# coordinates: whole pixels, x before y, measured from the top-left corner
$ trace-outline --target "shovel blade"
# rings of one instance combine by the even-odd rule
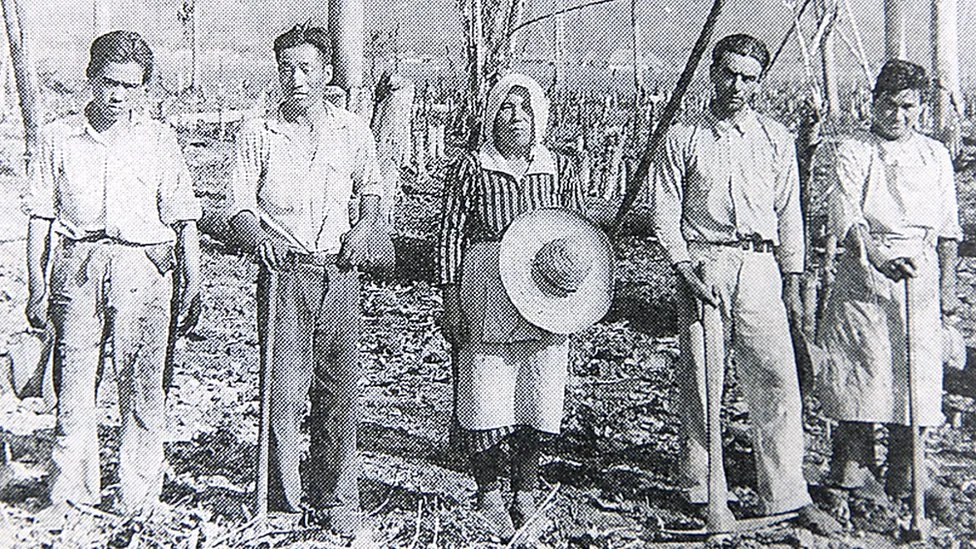
[[[786,513],[769,516],[737,520],[723,524],[719,526],[706,526],[705,528],[694,530],[680,530],[664,529],[663,532],[677,536],[696,537],[706,537],[714,535],[742,533],[759,530],[787,521],[794,519],[799,515],[794,512]]]

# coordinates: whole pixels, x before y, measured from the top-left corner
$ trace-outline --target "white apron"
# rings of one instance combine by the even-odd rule
[[[562,422],[565,387],[568,374],[568,340],[566,336],[551,333],[530,324],[520,316],[504,290],[499,273],[499,243],[476,243],[465,250],[461,283],[461,303],[469,334],[458,350],[457,415],[461,427],[471,430],[485,430],[518,425],[531,427],[543,432],[558,433]]]

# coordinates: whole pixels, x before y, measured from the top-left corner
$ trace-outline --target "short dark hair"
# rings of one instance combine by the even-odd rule
[[[764,42],[750,35],[740,33],[726,36],[717,42],[714,46],[712,52],[712,62],[713,66],[718,64],[721,60],[725,53],[733,53],[754,58],[761,64],[762,72],[765,72],[770,62],[770,55],[767,47]]]
[[[891,59],[884,64],[877,78],[873,92],[873,98],[877,99],[881,94],[896,94],[904,90],[914,90],[919,91],[923,100],[924,100],[929,90],[930,82],[923,67],[917,64],[902,59]]]
[[[280,59],[281,54],[284,50],[298,46],[307,43],[317,48],[326,64],[331,64],[332,50],[330,38],[328,34],[323,28],[310,26],[310,22],[297,25],[276,38],[273,47],[276,59]]]
[[[122,63],[135,62],[143,68],[143,85],[151,80],[153,65],[153,53],[148,44],[139,33],[132,31],[118,30],[101,35],[94,40],[90,49],[90,59],[85,75],[90,79],[95,77],[110,63]]]

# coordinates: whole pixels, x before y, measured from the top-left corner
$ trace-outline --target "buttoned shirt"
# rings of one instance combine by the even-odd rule
[[[524,213],[546,207],[565,207],[585,213],[584,190],[571,159],[550,151],[542,145],[534,145],[525,173],[517,173],[491,143],[487,143],[475,154],[462,155],[448,178],[440,230],[440,283],[455,284],[459,282],[464,249],[472,242],[497,242],[514,219]]]
[[[341,247],[341,236],[350,230],[350,202],[357,196],[382,194],[382,181],[377,164],[374,138],[367,124],[355,114],[327,103],[315,122],[310,135],[308,128],[286,121],[280,113],[246,122],[237,138],[236,159],[230,189],[228,215],[232,217],[243,211],[250,211],[259,217],[264,228],[305,252],[338,253]]]
[[[719,120],[708,110],[690,123],[677,124],[669,130],[666,142],[656,152],[652,177],[653,218],[656,234],[673,263],[689,261],[688,242],[726,244],[755,239],[771,241],[775,245],[781,272],[802,272],[804,265],[804,237],[794,139],[785,127],[765,116],[748,109],[729,120]]]
[[[192,180],[172,128],[134,112],[103,133],[95,131],[82,113],[49,124],[43,131],[37,156],[31,164],[31,184],[28,206],[31,215],[54,220],[54,231],[66,238],[74,240],[100,234],[132,244],[155,244],[175,241],[176,235],[172,225],[180,221],[191,221],[201,218],[201,206],[193,191]]]

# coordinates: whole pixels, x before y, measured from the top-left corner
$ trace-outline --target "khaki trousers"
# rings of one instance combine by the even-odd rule
[[[782,292],[781,275],[774,255],[731,247],[690,243],[689,247],[693,264],[708,285],[713,286],[718,293],[725,337],[726,365],[734,355],[739,384],[749,409],[758,482],[757,490],[767,513],[774,514],[793,510],[811,503],[803,473],[804,435],[802,424],[802,407],[793,349]],[[704,401],[705,392],[703,328],[696,303],[682,288],[679,292],[679,335],[681,351],[677,378],[682,426],[688,437],[681,466],[684,485],[689,488],[693,499],[701,499],[695,494],[707,494],[708,446]]]
[[[52,458],[51,502],[55,505],[70,501],[95,505],[100,502],[100,483],[98,421],[96,394],[105,340],[110,339],[113,351],[121,417],[121,432],[119,450],[120,506],[127,511],[136,511],[157,501],[162,488],[163,434],[166,423],[163,378],[172,291],[171,275],[173,263],[172,245],[144,246],[124,245],[108,239],[92,242],[64,240],[52,250],[49,315],[55,329],[55,385],[58,396],[56,433]]]
[[[290,269],[276,272],[276,295],[268,295],[270,273],[262,268],[258,283],[258,327],[263,346],[267,340],[268,329],[273,330],[272,363],[270,370],[269,509],[273,511],[296,512],[307,508],[331,510],[333,528],[342,531],[354,530],[359,520],[358,463],[357,448],[359,357],[360,314],[359,309],[360,284],[356,270],[343,272],[334,266],[293,265]],[[274,299],[274,317],[269,319],[269,302]]]

